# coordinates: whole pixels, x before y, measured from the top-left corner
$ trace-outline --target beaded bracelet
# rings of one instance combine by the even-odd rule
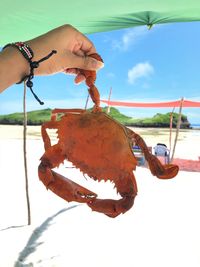
[[[32,50],[26,43],[22,42],[18,42],[14,43],[10,43],[4,46],[3,49],[3,50],[6,48],[11,46],[16,48],[20,51],[23,56],[28,62],[30,66],[30,73],[21,79],[17,84],[22,83],[20,82],[26,81],[26,85],[31,91],[36,100],[42,105],[45,103],[41,101],[33,91],[32,86],[33,88],[33,82],[31,81],[34,77],[34,69],[39,67],[39,64],[44,61],[51,57],[54,54],[58,52],[56,50],[52,50],[48,55],[37,61],[32,61],[32,59],[34,56],[34,54]]]
[[[32,50],[28,45],[23,42],[18,42],[14,43],[10,43],[4,46],[3,49],[5,49],[7,47],[11,46],[17,48],[22,54],[26,59],[26,60],[30,62],[32,59],[34,55],[33,51]]]

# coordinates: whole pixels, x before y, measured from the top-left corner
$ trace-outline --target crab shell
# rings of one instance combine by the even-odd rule
[[[102,112],[94,113],[88,112],[81,114],[66,114],[58,124],[58,131],[57,131],[59,140],[58,144],[61,148],[66,157],[66,159],[72,162],[74,166],[78,168],[89,176],[95,180],[109,180],[116,182],[120,179],[126,179],[135,169],[137,162],[133,154],[132,149],[126,134],[125,128]]]
[[[51,121],[43,124],[42,129],[44,144],[45,142],[46,151],[41,159],[41,163],[39,167],[39,177],[46,186],[48,188],[61,197],[68,201],[86,202],[93,210],[104,213],[110,217],[114,217],[125,212],[132,207],[137,191],[137,187],[133,172],[137,164],[136,158],[135,158],[131,148],[131,144],[126,132],[126,128],[114,120],[109,116],[102,112],[92,112],[74,113],[69,112],[64,115],[60,121]],[[59,166],[65,159],[71,162],[75,167],[80,169],[82,172],[95,180],[109,180],[114,183],[118,193],[123,197],[119,200],[103,199],[98,199],[96,194],[82,187],[54,172],[51,169]],[[52,128],[57,129],[58,139],[58,144],[50,146],[50,140],[46,133],[46,128]]]

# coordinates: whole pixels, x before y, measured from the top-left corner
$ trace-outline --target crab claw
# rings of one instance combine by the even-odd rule
[[[177,165],[171,164],[165,164],[167,165],[163,165],[164,170],[161,174],[157,174],[157,177],[161,179],[169,179],[173,178],[178,174],[179,168]]]
[[[54,181],[53,182],[49,184],[48,188],[53,192],[62,198],[69,202],[72,201],[76,201],[82,203],[86,203],[97,197],[97,194],[81,186],[69,179],[53,171],[52,172],[54,179]]]
[[[100,212],[112,218],[114,218],[121,214],[122,213],[124,213],[132,207],[134,203],[134,200],[135,196],[131,197],[127,196],[119,200],[107,199],[96,199],[96,198],[87,203],[88,206],[94,211]]]
[[[51,179],[47,182],[46,175],[50,173],[46,172],[43,172],[39,167],[39,175],[40,179],[48,189],[49,189],[57,195],[62,198],[69,202],[72,201],[76,201],[80,203],[87,203],[93,199],[97,197],[97,194],[81,186],[69,179],[51,170],[50,171],[52,175]]]
[[[150,155],[149,157],[148,164],[149,162],[149,167],[151,171],[151,173],[161,179],[169,179],[174,178],[177,174],[179,170],[179,167],[176,165],[172,164],[168,164],[162,165],[160,161],[153,155]]]

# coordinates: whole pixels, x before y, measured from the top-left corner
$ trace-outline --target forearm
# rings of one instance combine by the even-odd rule
[[[29,70],[29,65],[27,61],[26,60],[16,48],[12,47],[8,47],[0,53],[0,93],[10,86],[20,81],[24,76],[28,74]]]

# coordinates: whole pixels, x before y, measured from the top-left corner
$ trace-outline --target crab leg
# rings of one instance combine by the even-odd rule
[[[94,84],[95,84],[96,76],[96,71],[87,70],[81,69],[79,69],[80,74],[84,75],[86,79],[85,82],[88,87],[89,87],[88,91],[91,98],[94,104],[93,111],[94,112],[96,112],[101,111],[100,102],[100,96],[99,92],[97,88]],[[103,62],[102,58],[96,53],[92,53],[94,54],[90,54],[89,56],[94,58],[99,61]]]
[[[60,113],[76,113],[80,114],[85,112],[85,110],[83,109],[77,109],[79,108],[75,109],[67,109],[57,108],[52,110],[52,115],[55,114],[56,115]]]
[[[96,198],[92,200],[88,203],[86,204],[94,211],[95,211],[103,213],[108,216],[114,218],[119,215],[119,214],[124,213],[130,209],[133,205],[134,204],[134,200],[137,194],[137,187],[134,175],[133,176],[133,173],[129,174],[129,177],[124,177],[120,179],[118,179],[115,183],[117,190],[122,197],[122,198],[118,200],[108,199],[98,199]]]
[[[72,201],[76,201],[82,203],[86,203],[90,201],[91,199],[96,197],[97,195],[91,191],[85,188],[57,173],[51,170],[54,169],[52,168],[58,167],[61,162],[64,161],[65,157],[62,153],[61,149],[58,145],[54,145],[49,148],[44,154],[41,159],[41,162],[39,166],[38,171],[39,177],[40,179],[46,187],[62,198],[69,202]]]
[[[58,122],[54,121],[49,121],[51,122],[47,122],[43,124],[41,128],[41,132],[44,144],[44,146],[45,150],[49,149],[51,146],[51,141],[49,136],[46,130],[47,128],[50,129],[57,129]]]
[[[62,113],[76,113],[81,114],[79,113],[83,113],[86,111],[83,109],[54,109],[53,111],[52,109],[51,121],[44,123],[41,128],[41,132],[44,144],[44,147],[46,151],[50,146],[51,148],[51,141],[46,129],[58,129],[58,127],[59,121],[56,121],[57,117],[57,114]]]
[[[149,165],[150,170],[153,175],[156,176],[161,179],[167,179],[174,178],[177,174],[179,170],[178,166],[173,164],[167,164],[163,165],[158,159],[158,158],[150,153],[146,144],[142,138],[137,134],[129,129],[127,130],[129,136],[142,150],[147,161]]]

